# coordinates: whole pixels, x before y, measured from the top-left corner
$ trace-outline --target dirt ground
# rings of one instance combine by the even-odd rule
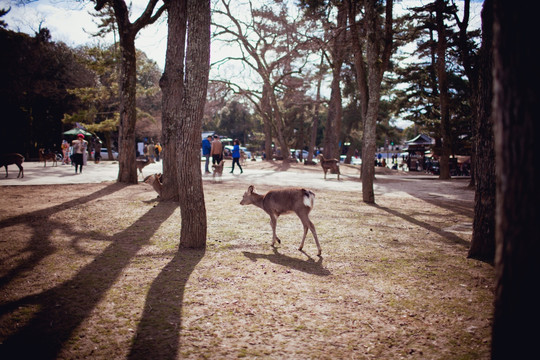
[[[343,165],[341,181],[331,174],[324,180],[321,168],[292,164],[258,162],[246,164],[243,175],[230,176],[215,183],[209,175],[204,178],[208,231],[206,250],[178,250],[181,220],[177,203],[161,202],[148,184],[126,186],[114,182],[68,185],[0,186],[0,359],[225,359],[248,358],[290,359],[489,359],[494,281],[493,266],[466,257],[471,237],[474,195],[466,179],[439,180],[425,175],[378,169],[375,184],[376,206],[362,203],[358,167]],[[283,243],[272,249],[269,218],[260,208],[238,205],[243,193],[250,183],[261,193],[284,184],[310,187],[316,194],[315,206],[310,216],[318,231],[323,257],[319,257],[310,233],[302,252],[298,251],[303,229],[296,215],[281,216],[276,229]]]

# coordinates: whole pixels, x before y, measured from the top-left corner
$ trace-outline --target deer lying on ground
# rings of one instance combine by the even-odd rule
[[[44,167],[46,167],[46,164],[47,160],[51,161],[53,162],[53,166],[57,166],[57,161],[56,154],[54,153],[45,153],[45,149],[41,148],[39,150],[39,159],[44,162]]]
[[[337,178],[339,181],[340,177],[339,160],[335,159],[325,159],[323,155],[321,154],[320,153],[319,158],[320,162],[324,172],[324,179],[326,179],[326,176],[329,169],[331,174],[337,174]]]
[[[157,173],[152,175],[147,176],[144,180],[144,182],[152,186],[159,196],[161,196],[163,178],[161,173]]]
[[[152,163],[155,163],[154,159],[151,157],[150,156],[147,160],[145,159],[136,159],[136,165],[138,170],[141,175],[143,175],[142,169],[148,165]]]
[[[270,222],[273,233],[272,246],[274,246],[276,241],[281,244],[281,240],[276,236],[276,226],[278,217],[283,214],[294,212],[300,219],[304,228],[304,232],[301,244],[298,250],[302,251],[307,233],[309,228],[314,238],[318,251],[318,256],[321,256],[321,249],[316,232],[314,224],[309,220],[309,214],[314,205],[315,194],[309,190],[298,188],[294,188],[275,190],[271,190],[264,195],[258,194],[254,192],[254,186],[250,185],[244,194],[240,204],[245,205],[252,204],[261,208],[270,216]]]
[[[15,153],[7,153],[9,154],[4,154],[0,155],[0,167],[4,166],[6,171],[6,179],[8,176],[8,165],[15,164],[19,169],[19,173],[17,177],[18,179],[19,177],[24,178],[24,170],[22,164],[24,162],[24,158],[21,154]]]
[[[217,164],[212,165],[213,173],[213,181],[216,182],[216,176],[218,176],[221,181],[221,179],[225,162],[226,161],[222,160],[216,165]]]

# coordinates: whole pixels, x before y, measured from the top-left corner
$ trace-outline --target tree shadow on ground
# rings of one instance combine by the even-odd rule
[[[0,229],[18,225],[26,225],[30,227],[32,234],[27,246],[18,253],[23,254],[29,254],[16,266],[11,269],[4,275],[0,279],[0,290],[4,288],[14,279],[24,272],[29,271],[44,258],[54,253],[56,251],[49,240],[50,232],[44,230],[44,223],[49,228],[56,222],[50,219],[58,212],[69,210],[75,206],[81,205],[109,195],[124,188],[126,184],[114,183],[103,188],[91,194],[84,196],[50,207],[4,219],[0,223]],[[58,223],[56,227],[61,228],[64,224]]]
[[[179,333],[182,321],[182,309],[185,286],[195,267],[204,256],[205,250],[181,249],[165,267],[153,282],[147,296],[143,314],[135,335],[128,359],[177,359],[177,355],[181,345],[179,341]]]
[[[470,242],[464,240],[458,236],[451,232],[446,231],[426,222],[416,219],[412,216],[406,215],[396,210],[385,207],[378,205],[372,205],[379,209],[385,211],[393,216],[401,218],[406,221],[410,223],[424,228],[429,231],[433,232],[439,235],[444,239],[445,239],[449,242],[453,243],[467,247],[470,245]]]
[[[117,280],[124,269],[132,260],[143,246],[147,244],[160,225],[171,216],[177,207],[177,203],[167,202],[158,204],[123,231],[107,239],[111,243],[93,261],[84,267],[71,279],[55,287],[41,293],[25,297],[18,300],[6,303],[0,306],[0,318],[13,317],[18,308],[35,306],[39,309],[28,322],[23,325],[0,344],[0,359],[56,359],[64,344],[69,340],[73,333],[90,314]],[[92,196],[83,198],[71,202],[78,205],[81,201],[89,201]],[[60,209],[65,210],[66,202]]]
[[[275,264],[314,275],[321,276],[328,276],[332,273],[322,265],[323,257],[318,257],[317,261],[310,257],[305,252],[301,251],[309,258],[305,260],[300,259],[281,254],[278,252],[277,248],[273,247],[273,254],[263,254],[244,251],[243,254],[252,261],[256,262],[259,259],[267,260]]]

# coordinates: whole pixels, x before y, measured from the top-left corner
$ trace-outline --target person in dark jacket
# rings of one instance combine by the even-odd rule
[[[211,144],[212,136],[208,134],[207,138],[202,141],[202,151],[203,155],[206,159],[205,164],[205,172],[206,174],[210,174],[209,167],[209,161],[211,153]]]
[[[233,173],[234,171],[235,164],[237,164],[240,169],[242,175],[243,171],[239,161],[240,157],[240,147],[239,145],[240,143],[238,139],[235,139],[233,142],[232,159],[233,157],[232,169],[230,173]]]

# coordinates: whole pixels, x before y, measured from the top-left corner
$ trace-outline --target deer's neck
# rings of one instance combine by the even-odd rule
[[[253,205],[254,205],[262,209],[263,209],[263,206],[264,196],[259,194],[253,193],[252,195],[253,203],[252,201]]]

